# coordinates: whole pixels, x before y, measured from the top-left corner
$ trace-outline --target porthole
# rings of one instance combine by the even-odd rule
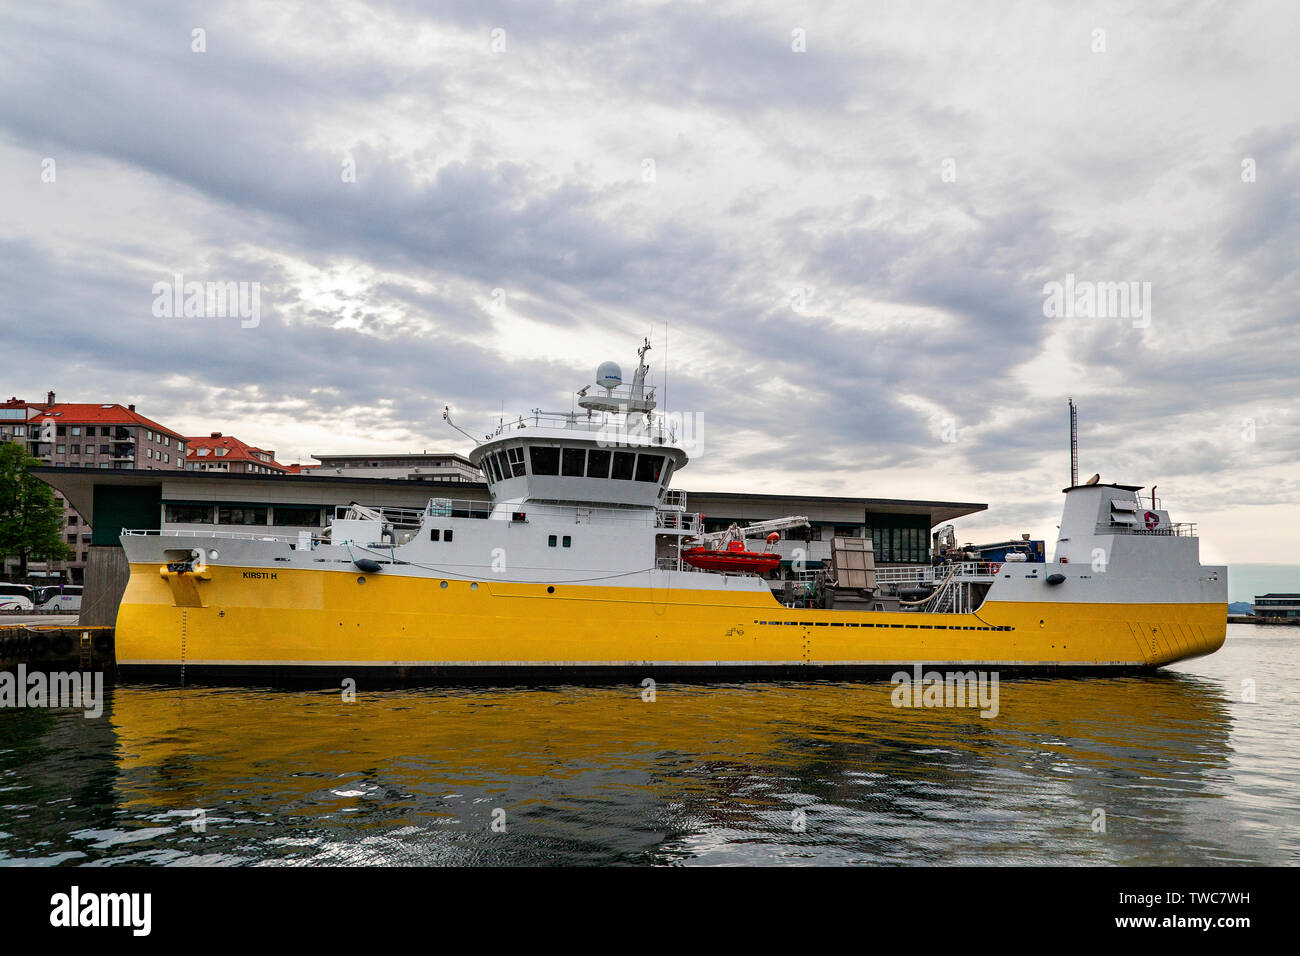
[[[476,591],[480,585],[476,582],[470,584],[470,591]]]
[[[366,578],[363,576],[359,576],[357,579],[357,583],[360,585],[364,585],[366,582]]]
[[[556,591],[555,590],[554,586],[548,586],[547,591],[548,594],[552,594]]]
[[[448,586],[448,582],[444,580],[440,582],[440,588],[445,590]]]
[[[219,552],[215,549],[209,550],[209,559],[214,561],[219,558]]]

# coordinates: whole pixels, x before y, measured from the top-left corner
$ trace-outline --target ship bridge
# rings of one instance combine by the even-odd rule
[[[482,471],[495,504],[513,504],[529,501],[653,508],[664,502],[673,473],[686,465],[689,457],[655,413],[654,388],[645,386],[647,341],[638,352],[639,366],[630,386],[624,386],[618,365],[608,361],[598,368],[594,394],[590,385],[577,392],[580,411],[548,413],[536,408],[530,415],[499,424],[495,432],[476,445],[467,458]]]

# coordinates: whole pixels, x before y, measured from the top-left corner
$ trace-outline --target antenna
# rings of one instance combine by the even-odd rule
[[[664,364],[662,394],[664,414],[660,416],[659,429],[661,444],[664,439],[664,416],[669,412],[669,408],[667,399],[668,389],[668,323],[665,321],[664,342]]]
[[[1071,477],[1070,486],[1075,487],[1078,483],[1078,446],[1077,423],[1077,407],[1070,397],[1069,402],[1071,469]]]
[[[471,435],[470,435],[453,422],[450,415],[449,406],[444,406],[443,419],[454,429],[472,441],[477,445],[481,443]]]

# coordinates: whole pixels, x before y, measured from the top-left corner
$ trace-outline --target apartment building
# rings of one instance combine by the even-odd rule
[[[275,451],[262,449],[220,432],[213,432],[207,437],[191,437],[187,439],[186,469],[192,471],[204,471],[233,474],[288,474],[290,468],[275,461]]]
[[[58,403],[52,390],[44,403],[33,403],[14,397],[0,404],[0,440],[20,443],[30,456],[49,466],[106,470],[183,470],[186,452],[186,438],[137,412],[134,404],[102,403]],[[71,560],[48,567],[28,565],[33,574],[66,575],[75,583],[81,583],[93,530],[81,515],[56,493],[64,512],[64,539],[75,554]]]

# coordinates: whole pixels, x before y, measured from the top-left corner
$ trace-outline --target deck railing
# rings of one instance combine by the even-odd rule
[[[1132,526],[1113,524],[1099,524],[1096,529],[1096,534],[1101,535],[1121,534],[1132,535],[1183,537],[1197,537],[1196,523],[1180,522],[1148,529],[1144,526]]]
[[[161,530],[121,529],[121,535],[127,536],[194,537],[209,537],[223,539],[261,541],[283,541],[292,543],[298,540],[298,533],[240,532],[214,529],[165,529]]]
[[[938,565],[896,566],[876,568],[877,585],[933,584],[943,580],[952,572],[954,578],[993,578],[1004,565],[997,562],[977,561]],[[1024,562],[1010,564],[1017,567]]]

